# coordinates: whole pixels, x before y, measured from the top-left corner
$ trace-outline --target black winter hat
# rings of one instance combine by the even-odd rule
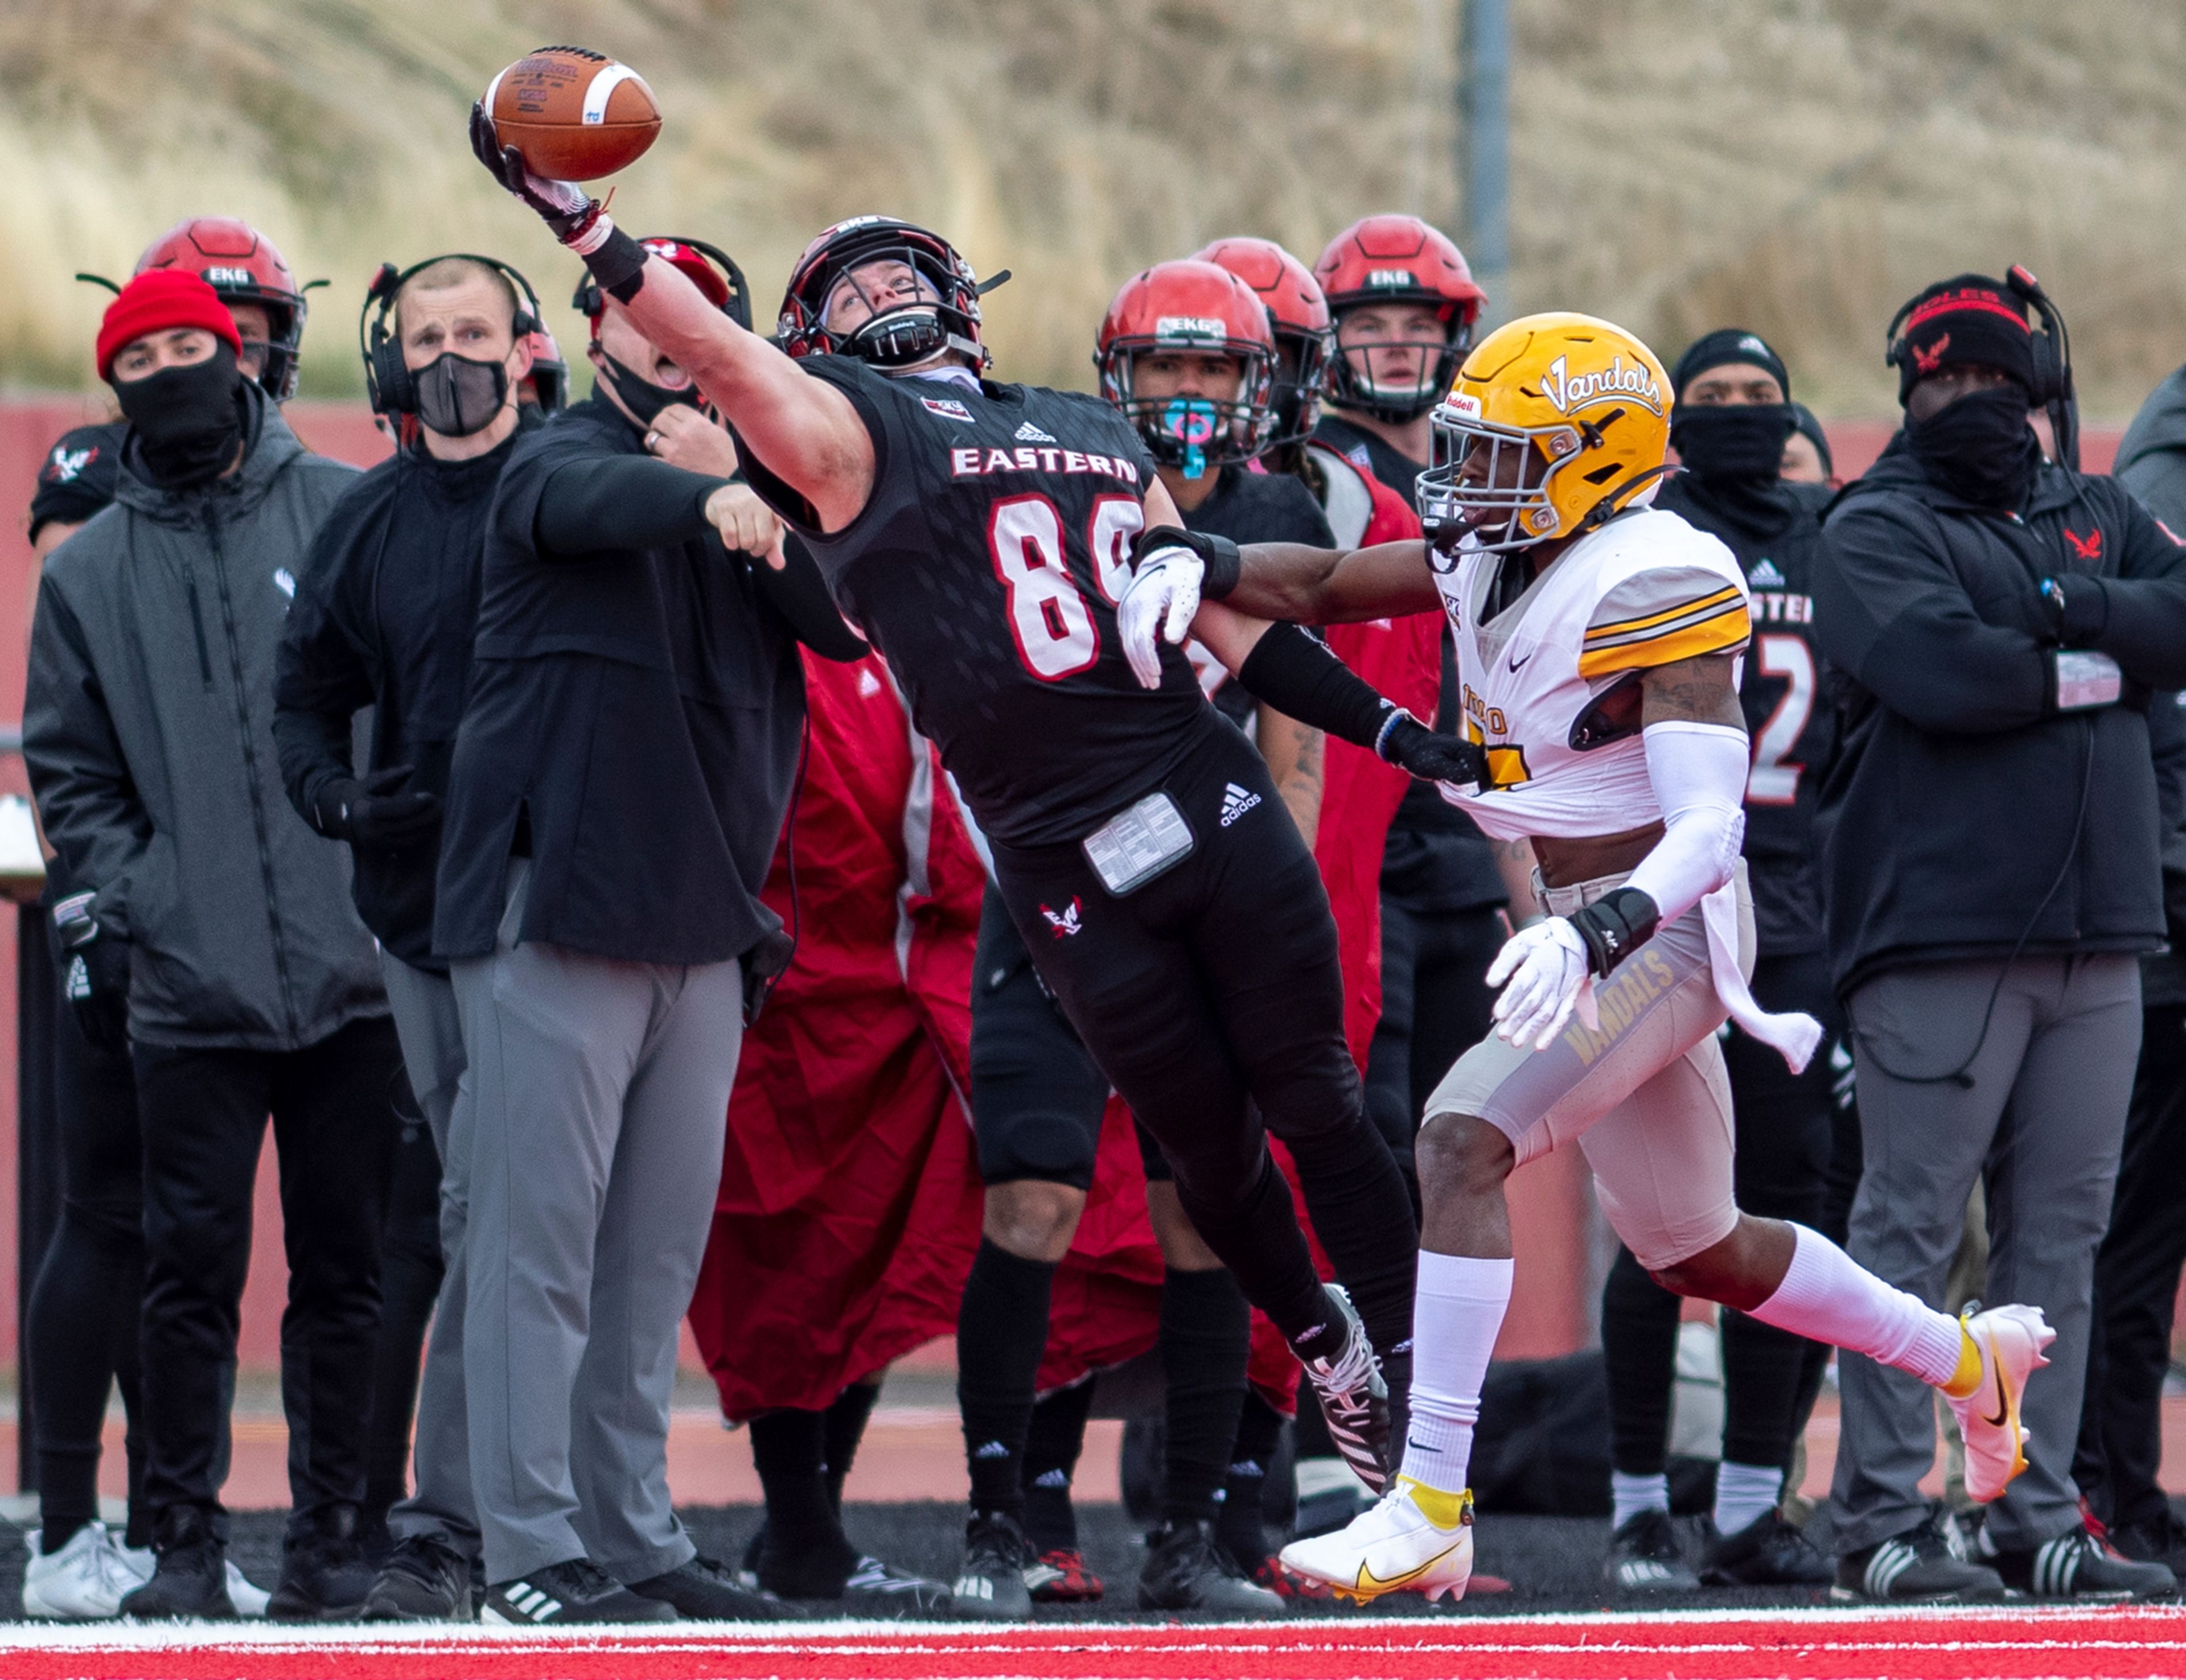
[[[1999,280],[1970,272],[1927,286],[1900,311],[1887,357],[1899,369],[1899,400],[1902,406],[1919,379],[1948,364],[1981,364],[2000,368],[2034,395],[2035,374],[2032,334],[2021,300]]]
[[[1746,329],[1731,328],[1712,331],[1690,344],[1677,361],[1672,375],[1673,394],[1681,400],[1688,383],[1715,367],[1736,364],[1746,364],[1761,367],[1775,377],[1787,402],[1791,395],[1788,369],[1774,349],[1757,334]]]

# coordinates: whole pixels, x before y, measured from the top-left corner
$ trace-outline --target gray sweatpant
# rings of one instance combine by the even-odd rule
[[[1967,1072],[1973,1084],[1914,1083],[1898,1076],[1947,1072],[1973,1049],[2001,960],[1942,962],[1890,970],[1860,987],[1848,1000],[1865,1160],[1847,1245],[1853,1260],[1938,1308],[1976,1175],[1986,1182],[1991,1244],[1985,1302],[2038,1306],[2059,1335],[2024,1397],[2029,1467],[1990,1509],[1986,1532],[2002,1550],[2026,1550],[2081,1523],[2071,1467],[2078,1427],[2089,1330],[2094,1259],[2108,1220],[2141,1029],[2138,959],[2108,955],[2020,958],[2005,972],[1985,1041]],[[1928,1509],[1917,1485],[1933,1464],[1937,1435],[1931,1391],[1914,1377],[1841,1353],[1842,1431],[1832,1491],[1837,1550],[1847,1554],[1914,1528]]]
[[[497,1585],[552,1564],[585,1557],[625,1582],[647,1579],[688,1562],[696,1550],[671,1510],[664,1461],[680,1321],[689,1303],[711,1225],[742,1028],[742,975],[737,961],[686,967],[603,960],[545,944],[517,944],[526,871],[517,867],[494,954],[455,963],[451,972],[470,1063],[472,1128],[464,1348],[472,1473],[488,1582]]]
[[[469,1091],[454,990],[450,978],[418,968],[382,950],[381,966],[407,1074],[433,1135],[441,1163],[440,1233],[445,1269],[420,1385],[413,1453],[415,1492],[389,1512],[389,1530],[398,1539],[429,1536],[474,1559],[479,1550],[477,1515],[472,1494],[463,1368],[464,1308],[468,1285],[465,1246],[471,1131]]]

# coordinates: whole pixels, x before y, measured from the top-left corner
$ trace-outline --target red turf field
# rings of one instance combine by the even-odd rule
[[[2015,1609],[1995,1611],[1590,1616],[1505,1620],[1466,1617],[1228,1627],[1055,1627],[1001,1631],[835,1624],[787,1633],[717,1629],[586,1639],[565,1634],[421,1632],[404,1638],[359,1628],[307,1636],[269,1628],[253,1632],[0,1629],[0,1674],[14,1680],[736,1680],[763,1676],[790,1680],[1429,1680],[1430,1676],[1484,1680],[1748,1680],[1748,1677],[1877,1677],[1877,1680],[1973,1680],[1973,1677],[2186,1677],[2186,1610],[2045,1611]]]

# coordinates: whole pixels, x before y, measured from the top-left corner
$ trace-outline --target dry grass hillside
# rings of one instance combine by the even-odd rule
[[[0,236],[0,377],[19,386],[80,386],[101,295],[70,280],[79,267],[123,272],[146,238],[187,211],[229,210],[261,222],[305,275],[334,280],[315,300],[307,385],[322,395],[356,390],[353,314],[373,266],[460,245],[504,253],[533,274],[558,317],[574,268],[469,161],[464,110],[497,66],[541,40],[574,40],[624,57],[651,79],[669,115],[663,143],[617,189],[625,223],[707,236],[737,250],[767,303],[805,236],[839,215],[887,208],[948,229],[984,271],[1009,266],[1019,278],[990,301],[991,338],[1010,372],[1083,384],[1092,332],[1112,288],[1136,267],[1231,231],[1269,233],[1307,255],[1356,214],[1409,206],[1455,226],[1453,87],[1457,0],[0,0],[0,140],[8,206]],[[2186,7],[2141,0],[1513,0],[1513,272],[1504,306],[1576,306],[1625,319],[1671,354],[1690,332],[1733,317],[1780,336],[1809,395],[1840,414],[1888,406],[1878,339],[1892,306],[1925,278],[2020,258],[2044,275],[2071,315],[2091,411],[2120,417],[2186,350],[2186,174],[2172,166],[2186,136]]]

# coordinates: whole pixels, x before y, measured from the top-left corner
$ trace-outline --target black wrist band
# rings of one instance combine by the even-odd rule
[[[1144,557],[1163,547],[1182,547],[1194,553],[1202,562],[1203,572],[1199,591],[1202,600],[1220,600],[1236,590],[1242,575],[1242,557],[1236,544],[1225,537],[1189,530],[1173,525],[1159,525],[1143,530],[1133,546],[1134,568]]]
[[[613,228],[600,246],[583,258],[590,272],[603,290],[620,302],[627,305],[641,288],[647,254],[643,248],[618,226]]]
[[[1650,895],[1640,889],[1621,885],[1567,916],[1588,948],[1589,967],[1597,977],[1605,977],[1655,933],[1659,921],[1659,909]]]

